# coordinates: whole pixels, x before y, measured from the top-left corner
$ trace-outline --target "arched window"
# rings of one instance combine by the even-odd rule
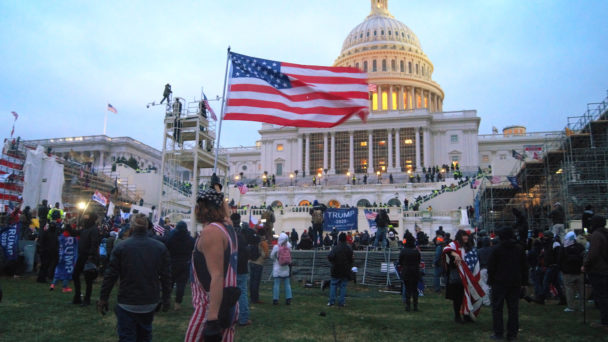
[[[404,60],[400,61],[400,72],[404,73],[402,72],[404,72],[404,61],[402,61]]]
[[[391,60],[391,71],[396,71],[396,62],[395,60]]]
[[[373,60],[372,67],[372,72],[376,72],[377,70],[377,61],[375,60]]]
[[[382,71],[387,71],[387,64],[385,59],[383,59],[382,62]]]
[[[359,63],[357,63],[359,62],[355,63],[355,68],[359,69]]]
[[[401,205],[401,204],[400,200],[396,198],[392,198],[387,202],[388,206],[393,207],[400,207]]]
[[[327,205],[328,207],[335,208],[340,208],[340,202],[336,200],[330,200]]]
[[[358,201],[356,205],[358,207],[371,207],[371,203],[366,199],[362,199]]]
[[[368,70],[368,63],[369,62],[365,61],[363,63],[363,71],[367,72]]]
[[[312,204],[307,200],[301,200],[298,204],[298,206],[309,206]]]
[[[283,207],[283,205],[281,201],[276,200],[271,203],[271,207],[275,208],[282,207]]]
[[[410,62],[408,62],[408,71],[411,75],[412,71],[412,63]]]

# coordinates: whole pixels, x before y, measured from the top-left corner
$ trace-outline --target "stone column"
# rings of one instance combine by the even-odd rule
[[[421,169],[420,158],[421,160],[420,147],[420,128],[416,126],[415,135],[415,155],[416,161],[415,159],[416,165],[416,171],[420,171]]]
[[[326,131],[324,134],[323,132],[323,168],[324,170],[328,169],[328,136]]]
[[[397,98],[398,104],[397,108],[400,110],[404,110],[405,109],[404,105],[404,101],[403,97],[404,93],[403,94],[404,88],[405,87],[401,86],[398,88],[398,96]]]
[[[349,168],[348,170],[351,174],[354,173],[354,133],[353,131],[349,131],[349,157]]]
[[[302,135],[298,135],[297,142],[298,145],[296,149],[296,155],[299,156],[300,156],[297,161],[295,165],[295,169],[297,169],[300,173],[303,168],[301,155],[302,156],[303,155],[302,151],[303,147],[303,139]],[[294,171],[296,170],[291,170]]]
[[[396,172],[401,172],[402,170],[401,166],[400,153],[400,147],[401,143],[400,138],[400,129],[396,127],[395,132],[395,166]]]
[[[423,147],[424,155],[423,166],[427,166],[427,167],[431,165],[431,149],[430,132],[428,127],[424,127],[423,130]]]
[[[393,150],[392,137],[392,128],[388,129],[387,128],[388,148],[388,153],[387,157],[388,163],[388,171],[391,172],[393,171],[393,161],[392,154]]]
[[[336,174],[335,159],[335,132],[331,132],[331,148],[330,163],[330,167],[329,174]]]
[[[409,107],[408,109],[412,110],[416,108],[415,97],[415,92],[414,87],[409,87],[409,95],[408,93],[409,98],[408,103]]]
[[[370,174],[374,174],[373,161],[373,131],[369,130],[371,131],[368,131],[368,164],[367,173]]]
[[[305,160],[304,171],[306,175],[309,175],[310,173],[310,135],[308,132],[305,136]]]

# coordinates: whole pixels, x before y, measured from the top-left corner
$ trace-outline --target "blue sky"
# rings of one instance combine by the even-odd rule
[[[227,45],[237,52],[259,57],[305,64],[331,65],[339,54],[344,38],[371,11],[368,0],[246,1],[0,1],[0,125],[2,138],[10,135],[13,109],[20,114],[15,133],[26,139],[102,134],[107,102],[118,109],[118,115],[109,113],[108,136],[130,136],[157,148],[161,147],[163,111],[161,107],[146,108],[147,103],[161,100],[164,83],[171,82],[175,95],[191,99],[199,96],[203,86],[209,99],[221,94]],[[445,91],[444,110],[476,109],[482,120],[479,133],[490,133],[492,126],[525,125],[529,131],[561,130],[566,125],[568,116],[582,115],[587,103],[602,101],[608,94],[608,26],[606,20],[608,1],[454,1],[390,0],[390,12],[416,33],[426,54],[435,65],[433,78]],[[222,146],[254,145],[261,124],[229,121],[223,125]]]

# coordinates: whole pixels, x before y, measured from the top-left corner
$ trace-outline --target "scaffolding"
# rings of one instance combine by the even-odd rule
[[[159,208],[160,217],[169,217],[173,223],[182,220],[190,223],[196,202],[196,193],[202,184],[201,170],[214,168],[214,144],[216,137],[214,125],[210,124],[204,102],[194,100],[189,102],[182,98],[176,98],[168,103],[164,122],[163,143],[161,167],[162,181]],[[228,167],[227,161],[218,160],[217,167],[218,175],[226,175]],[[197,229],[193,223],[189,227],[193,232]]]
[[[588,104],[587,109],[583,115],[568,118],[568,126],[558,137],[552,136],[546,137],[539,160],[525,160],[516,165],[511,175],[516,177],[518,187],[490,184],[486,181],[482,183],[479,193],[479,205],[480,228],[492,231],[499,226],[511,226],[515,221],[512,208],[516,208],[525,214],[531,229],[546,230],[552,224],[548,216],[554,203],[558,202],[562,204],[570,228],[580,228],[580,222],[583,211],[587,205],[593,206],[595,212],[605,215],[608,211],[608,131],[608,98],[601,102]]]

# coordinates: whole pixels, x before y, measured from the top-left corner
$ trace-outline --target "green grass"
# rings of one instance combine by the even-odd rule
[[[271,284],[263,284],[261,291],[263,304],[253,306],[251,312],[252,326],[237,329],[236,340],[243,341],[485,341],[491,334],[491,311],[488,307],[483,308],[478,322],[462,325],[453,324],[450,302],[438,295],[428,295],[420,299],[420,312],[405,313],[398,295],[380,292],[377,288],[355,287],[350,283],[348,290],[347,304],[346,308],[326,307],[328,290],[323,293],[317,288],[307,289],[292,281],[294,297],[292,306],[285,306],[283,296],[279,306],[271,305]],[[96,312],[94,305],[84,308],[71,304],[71,294],[64,294],[60,291],[48,292],[48,286],[34,282],[34,276],[18,279],[0,278],[5,297],[0,306],[0,341],[112,341],[117,339],[115,327],[116,319],[112,312],[103,317]],[[563,313],[563,306],[558,306],[553,300],[544,306],[529,304],[522,301],[520,305],[520,341],[608,341],[606,331],[583,325],[581,313]],[[183,341],[184,336],[191,313],[189,290],[182,311],[161,313],[155,316],[153,326],[154,341]],[[589,309],[588,318],[596,322],[599,316],[597,310]],[[99,279],[94,286],[94,298],[97,298],[100,284]],[[111,297],[113,306],[117,291],[115,286]],[[325,318],[319,315],[325,311]]]

